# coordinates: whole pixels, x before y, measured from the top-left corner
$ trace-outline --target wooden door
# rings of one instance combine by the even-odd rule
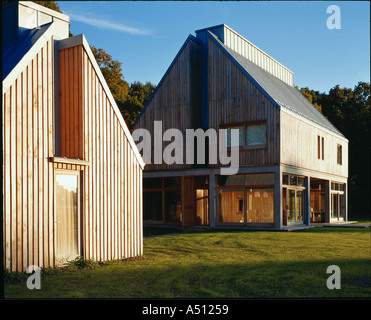
[[[79,203],[80,199],[79,194],[79,174],[75,172],[58,172],[55,176],[55,197],[56,218],[55,222],[56,240],[56,249],[55,256],[57,265],[63,264],[76,258],[80,253],[80,243],[79,239],[80,235],[79,228],[80,223],[79,218],[79,213],[80,207]]]
[[[186,226],[195,225],[195,196],[194,177],[183,177],[183,225]]]

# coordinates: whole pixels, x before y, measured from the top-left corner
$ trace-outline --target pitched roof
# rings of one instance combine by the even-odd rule
[[[2,60],[3,58],[3,69],[2,80],[4,80],[8,75],[25,55],[31,48],[34,44],[45,32],[49,27],[52,23],[47,23],[49,24],[44,25],[39,28],[31,29],[25,29],[21,34],[17,42],[8,45],[3,47]]]
[[[231,60],[240,68],[277,107],[277,108],[287,110],[297,116],[301,117],[327,129],[336,134],[344,137],[342,133],[319,111],[307,99],[297,88],[290,86],[261,68],[225,45],[213,34],[209,31],[208,35]]]
[[[53,35],[55,28],[55,22],[51,22],[42,26],[43,27],[26,30],[22,33],[17,42],[3,48],[3,71],[3,76],[2,80],[3,92],[5,92],[34,57],[37,53]]]

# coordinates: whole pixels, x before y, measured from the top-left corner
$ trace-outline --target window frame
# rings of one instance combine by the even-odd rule
[[[342,153],[343,155],[342,146],[341,144],[337,144],[337,163],[338,165],[342,165],[343,164],[343,160]]]
[[[253,121],[236,123],[222,124],[220,126],[221,129],[237,129],[241,127],[243,127],[243,145],[235,146],[227,146],[225,142],[226,142],[226,138],[225,135],[223,140],[224,144],[223,145],[225,149],[230,150],[234,148],[238,148],[240,150],[262,149],[264,149],[268,147],[268,131],[267,120],[261,120],[257,121]],[[264,123],[265,127],[265,143],[263,144],[250,145],[246,145],[246,129],[248,126],[259,125]]]

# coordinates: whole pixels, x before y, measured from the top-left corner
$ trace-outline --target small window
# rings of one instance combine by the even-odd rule
[[[324,160],[324,137],[322,137],[318,135],[317,137],[317,141],[318,159],[320,159]]]
[[[264,123],[262,124],[257,124],[247,125],[246,128],[246,146],[265,145],[266,143],[266,124]]]
[[[242,212],[244,210],[243,201],[243,199],[239,199],[238,201],[239,209],[238,207],[239,210],[237,211]]]
[[[317,139],[318,159],[321,159],[321,138],[318,134]]]
[[[342,145],[339,145],[338,143],[337,148],[337,163],[341,165],[342,165]]]
[[[322,137],[322,160],[324,160],[324,137]]]

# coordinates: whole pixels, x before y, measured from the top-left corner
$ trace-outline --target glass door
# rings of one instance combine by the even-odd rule
[[[295,222],[295,190],[289,189],[287,191],[287,201],[286,199],[287,207],[287,221],[288,223],[293,222]]]
[[[287,220],[287,224],[302,223],[303,223],[304,215],[304,190],[302,190],[287,188],[286,195],[286,208]]]
[[[62,264],[68,261],[75,259],[80,253],[79,211],[80,207],[79,203],[80,199],[79,194],[79,172],[58,172],[55,176],[55,198],[56,218],[55,222],[56,242],[56,251],[55,255],[57,264]]]
[[[331,193],[331,220],[336,220],[338,221],[343,219],[344,213],[344,194],[342,193]]]

